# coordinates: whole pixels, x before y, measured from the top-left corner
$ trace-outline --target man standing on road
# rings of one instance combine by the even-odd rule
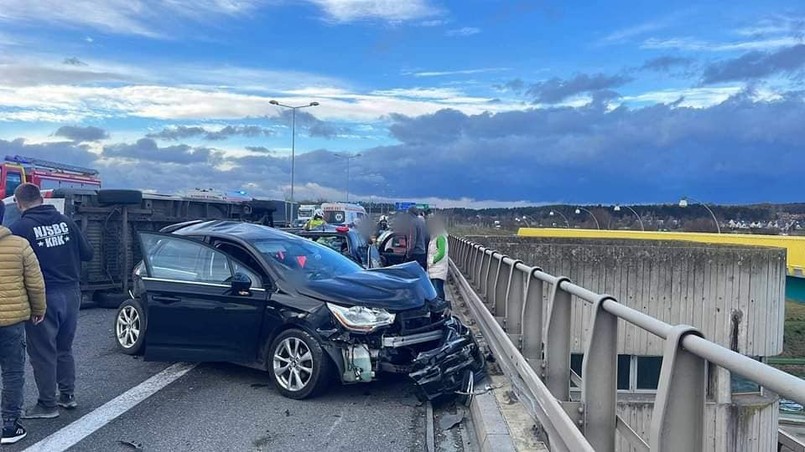
[[[25,323],[29,320],[35,325],[39,324],[45,315],[46,307],[44,282],[38,261],[28,242],[22,238],[14,236],[8,228],[0,226],[0,369],[2,373],[2,418],[3,424],[0,444],[13,444],[24,438],[27,434],[26,430],[19,424],[18,420],[22,414],[24,379],[25,347]]]
[[[15,199],[22,217],[10,227],[13,233],[28,240],[40,263],[46,289],[47,311],[43,323],[36,327],[30,324],[26,325],[28,352],[39,394],[38,403],[27,410],[23,418],[28,419],[54,418],[59,416],[58,406],[68,409],[77,408],[74,394],[75,382],[75,366],[72,350],[72,345],[76,330],[81,297],[79,283],[80,279],[81,261],[90,261],[94,253],[86,239],[73,221],[61,214],[51,205],[44,205],[39,188],[32,184],[19,185],[15,192]],[[57,399],[57,386],[60,393]]]
[[[408,232],[407,243],[406,262],[410,262],[414,261],[420,264],[426,272],[428,268],[427,259],[427,247],[428,239],[426,230],[427,228],[424,220],[418,216],[418,210],[415,206],[411,206],[407,211],[409,216],[408,226],[409,234]]]

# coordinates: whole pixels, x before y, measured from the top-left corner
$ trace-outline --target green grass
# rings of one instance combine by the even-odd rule
[[[780,357],[791,358],[801,358],[805,357],[805,304],[791,301],[787,301],[785,308],[784,345],[784,349]],[[778,365],[779,368],[787,372],[801,376],[805,376],[805,366],[799,365]]]

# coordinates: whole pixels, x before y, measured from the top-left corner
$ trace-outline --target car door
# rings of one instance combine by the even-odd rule
[[[194,239],[168,234],[143,232],[139,233],[147,275],[142,278],[144,284],[147,325],[146,336],[146,359],[188,361],[225,361],[250,362],[256,360],[259,335],[269,294],[264,288],[259,276],[223,252]],[[253,282],[250,290],[238,293],[232,290],[231,279],[235,273],[245,274]]]
[[[407,237],[405,234],[392,232],[387,237],[382,240],[378,249],[385,266],[389,266],[399,264],[406,261]]]

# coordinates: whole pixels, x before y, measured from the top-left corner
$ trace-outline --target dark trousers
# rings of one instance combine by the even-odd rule
[[[13,325],[0,327],[0,371],[2,371],[2,420],[17,420],[22,414],[24,380],[25,346],[25,328],[23,322]]]
[[[407,261],[410,262],[416,262],[427,272],[428,268],[427,259],[427,254],[413,254],[408,257]]]
[[[48,407],[56,407],[57,388],[63,394],[73,394],[75,385],[75,366],[72,350],[72,344],[76,332],[81,296],[79,286],[46,287],[47,309],[44,321],[38,325],[26,323],[26,331],[28,339],[28,352],[39,394],[39,404]]]
[[[434,287],[439,298],[443,299],[441,300],[446,300],[445,292],[444,289],[445,281],[441,279],[431,279],[431,281]]]

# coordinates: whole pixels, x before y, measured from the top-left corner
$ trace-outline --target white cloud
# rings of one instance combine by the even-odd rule
[[[725,43],[711,42],[689,38],[680,38],[660,39],[652,38],[644,41],[641,47],[645,49],[673,49],[693,51],[705,51],[716,52],[739,51],[765,50],[791,46],[800,44],[804,41],[800,37],[787,36],[782,37]]]
[[[471,69],[447,71],[423,71],[407,73],[416,77],[437,77],[457,75],[468,75],[484,73],[508,71],[509,68],[496,67],[492,68],[485,68]]]
[[[471,36],[477,34],[481,32],[481,28],[471,27],[461,27],[463,28],[449,30],[445,32],[445,36],[456,37],[462,37]]]
[[[136,117],[165,120],[226,120],[276,115],[280,112],[268,103],[272,97],[205,88],[189,88],[154,85],[137,85],[118,87],[105,87],[58,85],[38,85],[21,87],[0,86],[0,119],[61,122],[94,117]],[[322,104],[315,109],[315,116],[325,120],[360,122],[379,120],[393,112],[413,116],[432,113],[445,108],[453,108],[469,114],[500,111],[522,108],[519,104],[491,103],[487,99],[468,96],[456,91],[423,90],[410,92],[391,90],[385,93],[379,92],[365,94],[326,88],[317,94],[316,88],[304,88],[304,98],[294,94],[276,97],[284,103],[307,103],[315,100]],[[421,97],[410,97],[411,93]]]
[[[618,30],[608,35],[602,39],[602,43],[610,44],[623,42],[635,37],[643,35],[647,33],[661,29],[667,26],[667,23],[662,21],[651,21]]]
[[[243,14],[259,6],[261,0],[196,0],[192,1],[158,0],[73,0],[67,4],[62,0],[0,0],[0,21],[13,22],[41,22],[70,27],[81,28],[86,27],[112,33],[138,35],[152,37],[164,37],[168,27],[173,28],[179,19],[198,21],[218,20],[223,16],[233,16]]]
[[[742,86],[726,86],[723,87],[689,88],[685,89],[673,89],[653,91],[631,96],[625,96],[620,99],[624,104],[654,104],[658,103],[669,104],[683,99],[678,106],[684,107],[699,108],[705,108],[722,103],[729,98],[741,92],[745,88]],[[768,98],[768,93],[764,93],[764,97]]]
[[[438,10],[429,4],[428,0],[307,0],[323,9],[328,18],[337,22],[349,22],[368,19],[377,19],[394,22],[405,21],[425,18],[438,14]]]

